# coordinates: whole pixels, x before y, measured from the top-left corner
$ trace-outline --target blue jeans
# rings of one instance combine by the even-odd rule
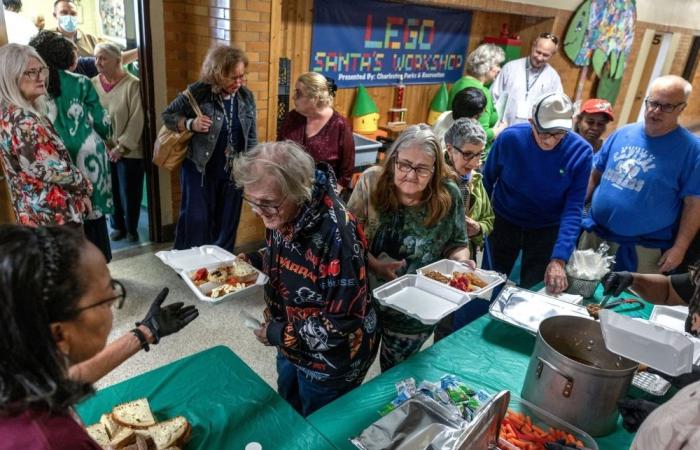
[[[278,393],[298,412],[305,417],[348,392],[354,388],[357,384],[351,383],[336,384],[329,386],[321,385],[308,377],[293,364],[286,359],[279,351],[276,358],[276,363],[278,375],[277,383],[278,385]]]

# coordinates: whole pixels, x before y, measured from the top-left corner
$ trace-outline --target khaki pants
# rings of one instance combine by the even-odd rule
[[[635,248],[637,256],[638,264],[636,272],[641,273],[660,274],[658,263],[662,253],[660,249],[649,248],[637,245]],[[578,250],[591,249],[595,250],[599,247],[601,243],[606,242],[610,248],[608,252],[609,255],[615,255],[619,247],[617,243],[610,241],[605,241],[596,234],[591,232],[584,231],[579,240]]]

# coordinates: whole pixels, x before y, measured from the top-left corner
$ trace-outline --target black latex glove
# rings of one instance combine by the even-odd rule
[[[146,315],[142,321],[136,323],[136,326],[143,325],[147,327],[153,335],[155,340],[155,345],[159,342],[161,338],[177,332],[183,328],[199,315],[198,311],[195,306],[191,305],[185,307],[183,302],[178,302],[162,307],[161,306],[165,300],[169,291],[166,286],[158,295],[151,305]]]
[[[604,295],[611,295],[618,297],[623,291],[631,286],[633,281],[633,275],[629,272],[623,271],[621,272],[609,272],[603,277],[602,282],[604,289]]]
[[[630,432],[636,432],[642,423],[651,412],[660,405],[656,403],[641,399],[634,399],[626,398],[618,401],[618,407],[623,419],[623,427]]]
[[[544,446],[546,450],[560,450],[581,449],[578,447],[574,444],[566,444],[566,442],[563,438],[554,442],[545,443]]]

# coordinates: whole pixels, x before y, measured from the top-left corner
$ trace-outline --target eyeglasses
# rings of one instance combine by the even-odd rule
[[[457,151],[465,161],[470,161],[478,157],[479,159],[483,155],[483,151],[478,152],[476,153],[466,152],[454,145],[451,145],[451,148]]]
[[[23,75],[27,77],[32,80],[37,81],[47,77],[49,72],[49,68],[45,66],[44,67],[33,69],[28,70],[23,72]]]
[[[543,132],[537,131],[538,134],[542,139],[559,138],[563,137],[567,132],[565,131],[561,131],[553,133]]]
[[[297,89],[294,91],[293,98],[294,100],[304,97],[304,94],[301,90]]]
[[[117,309],[121,309],[124,303],[126,296],[126,290],[122,283],[116,280],[111,280],[111,284],[112,288],[116,295],[106,299],[97,302],[88,306],[82,307],[75,310],[76,313],[79,313],[85,310],[89,309],[105,304],[109,303],[110,305],[116,302]]]
[[[286,200],[288,195],[285,195],[278,205],[260,204],[254,202],[247,197],[243,196],[243,200],[252,208],[250,209],[256,210],[260,213],[264,215],[274,215],[279,214],[279,209]]]
[[[243,75],[232,76],[228,76],[224,77],[225,79],[230,80],[231,80],[243,83],[247,81],[247,75],[249,74],[241,74]]]
[[[645,98],[644,102],[648,110],[652,111],[658,108],[665,113],[671,113],[677,108],[681,106],[686,104],[685,102],[677,103],[679,104],[662,103]]]
[[[417,176],[422,178],[429,177],[433,173],[434,169],[433,168],[419,167],[421,166],[415,167],[405,161],[401,161],[397,159],[396,164],[397,169],[401,172],[407,174],[414,170]]]
[[[547,32],[543,32],[537,37],[545,39],[550,39],[555,45],[559,45],[559,38],[555,35],[551,33]]]

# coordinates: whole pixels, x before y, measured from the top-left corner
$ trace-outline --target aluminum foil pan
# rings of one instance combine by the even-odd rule
[[[496,319],[525,330],[534,335],[538,332],[540,322],[549,317],[564,315],[575,316],[592,319],[585,308],[580,306],[565,302],[556,298],[534,292],[514,286],[506,286],[498,297],[492,304],[489,311],[490,315]]]
[[[452,411],[427,396],[419,393],[405,402],[389,414],[381,418],[367,428],[358,436],[349,440],[355,447],[362,450],[484,450],[496,447],[501,421],[506,412],[510,396],[509,391],[502,391],[484,404],[472,421],[468,422]]]

